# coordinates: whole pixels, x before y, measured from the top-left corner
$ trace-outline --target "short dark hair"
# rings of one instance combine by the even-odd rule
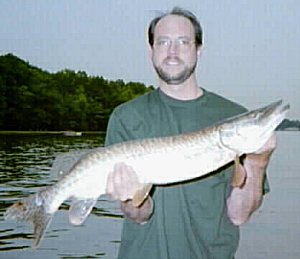
[[[151,47],[153,46],[154,42],[154,31],[157,24],[163,17],[170,15],[177,15],[182,16],[188,19],[192,24],[194,28],[195,34],[195,38],[196,44],[197,46],[201,46],[203,42],[203,32],[200,23],[195,15],[191,12],[187,10],[183,9],[179,7],[175,7],[170,11],[162,14],[153,19],[150,24],[148,28],[148,41]]]

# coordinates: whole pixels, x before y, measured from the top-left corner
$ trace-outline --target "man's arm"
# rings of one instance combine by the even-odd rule
[[[137,223],[142,224],[147,222],[151,216],[153,212],[153,200],[149,195],[146,199],[139,207],[134,207],[132,203],[132,199],[137,190],[141,189],[141,184],[140,184],[136,175],[132,168],[123,163],[119,163],[114,166],[114,171],[110,173],[107,180],[106,193],[110,195],[114,200],[120,200],[121,204],[121,209],[125,217],[130,219]]]
[[[141,188],[141,184],[139,183],[136,175],[132,168],[123,163],[119,163],[115,165],[113,172],[110,173],[107,180],[106,189],[106,193],[110,195],[112,199],[119,200],[121,204],[121,209],[125,217],[131,219],[137,223],[141,224],[147,222],[151,216],[153,212],[153,201],[149,195],[144,202],[138,207],[134,207],[132,203],[132,199],[137,190]],[[109,121],[107,131],[105,142],[105,146],[122,142],[130,139],[130,137],[127,130],[122,122],[123,116],[119,115],[120,111],[116,109],[112,114]]]
[[[247,177],[245,183],[241,188],[237,187],[233,188],[232,192],[227,200],[228,215],[231,221],[236,225],[240,225],[246,222],[254,211],[259,208],[262,202],[263,198],[263,186],[265,177],[265,173],[272,153],[276,147],[276,139],[274,134],[263,147],[255,153],[246,155],[243,165],[238,165],[238,170],[245,170]]]

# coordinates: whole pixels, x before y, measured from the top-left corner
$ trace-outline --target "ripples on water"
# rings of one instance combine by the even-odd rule
[[[101,146],[103,142],[103,135],[90,135],[79,137],[67,137],[59,135],[0,135],[0,220],[1,224],[0,231],[0,252],[8,251],[12,252],[20,250],[26,251],[32,249],[24,249],[31,246],[32,238],[32,228],[24,226],[24,223],[6,222],[3,221],[3,214],[7,207],[15,201],[32,193],[37,191],[37,189],[50,184],[55,180],[50,171],[54,160],[57,155],[69,151],[90,149]],[[67,216],[64,212],[69,208],[68,203],[64,203],[61,207],[59,212],[55,214],[53,222],[57,216],[59,221],[63,221],[63,223],[52,223],[56,229],[52,229],[51,234],[49,230],[41,244],[47,239],[51,240],[49,250],[42,255],[45,258],[102,258],[107,253],[101,252],[96,252],[92,255],[87,255],[82,251],[73,253],[73,252],[64,253],[58,246],[53,245],[53,240],[61,240],[61,236],[63,232],[70,232],[74,231],[74,227],[67,223]],[[98,201],[97,205],[102,207],[95,207],[92,212],[93,216],[99,218],[107,217],[110,221],[116,221],[122,217],[116,205],[116,204],[101,196],[100,204]],[[18,253],[10,253],[5,255],[5,258],[16,258]],[[33,254],[27,254],[23,252],[21,258],[32,258]],[[70,234],[65,236],[65,239],[75,238]],[[75,246],[79,242],[75,240],[71,243]],[[110,240],[111,243],[117,243],[120,241]],[[98,225],[97,221],[91,224]],[[2,259],[3,253],[0,253]]]

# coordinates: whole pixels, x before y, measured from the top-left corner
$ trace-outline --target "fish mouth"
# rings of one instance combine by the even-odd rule
[[[231,118],[226,122],[221,125],[221,137],[220,137],[222,144],[232,150],[234,150],[238,153],[244,152],[245,153],[252,153],[259,149],[272,135],[275,130],[278,126],[285,118],[290,106],[288,105],[283,105],[283,101],[279,100],[269,105]]]
[[[268,140],[281,122],[285,119],[290,106],[289,104],[283,105],[283,101],[279,100],[263,108],[257,110],[256,117],[257,115],[256,125],[258,125],[261,130],[261,132],[259,138],[262,140]],[[255,110],[254,113],[255,115]]]
[[[226,123],[230,124],[234,121],[240,121],[241,125],[244,126],[248,123],[253,124],[259,125],[265,127],[269,124],[271,125],[275,125],[274,129],[278,126],[285,117],[290,107],[289,104],[283,106],[283,100],[279,100],[279,101],[274,102],[264,107],[260,108],[250,111],[245,112],[244,114],[239,114],[237,115],[224,120],[216,124],[217,125],[221,125],[222,123]]]
[[[258,123],[264,124],[266,128],[266,131],[272,131],[276,129],[279,124],[283,121],[286,116],[289,109],[290,109],[290,105],[289,104],[283,105],[283,101],[279,100],[261,109],[261,113],[258,113]]]

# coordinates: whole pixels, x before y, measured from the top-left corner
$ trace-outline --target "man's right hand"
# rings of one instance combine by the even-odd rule
[[[141,185],[136,174],[132,168],[124,163],[117,163],[114,167],[114,171],[109,173],[107,181],[106,189],[106,193],[110,195],[112,199],[117,200],[124,201],[131,200],[136,192],[141,188]]]
[[[132,167],[129,166],[124,163],[117,163],[114,167],[114,171],[109,173],[106,186],[106,193],[110,195],[112,199],[119,200],[121,201],[121,209],[123,212],[125,217],[131,219],[137,223],[145,223],[149,219],[152,214],[153,210],[153,202],[150,196],[147,198],[141,206],[137,208],[132,205],[132,199],[134,195],[142,186],[142,185],[139,181],[137,176]]]

